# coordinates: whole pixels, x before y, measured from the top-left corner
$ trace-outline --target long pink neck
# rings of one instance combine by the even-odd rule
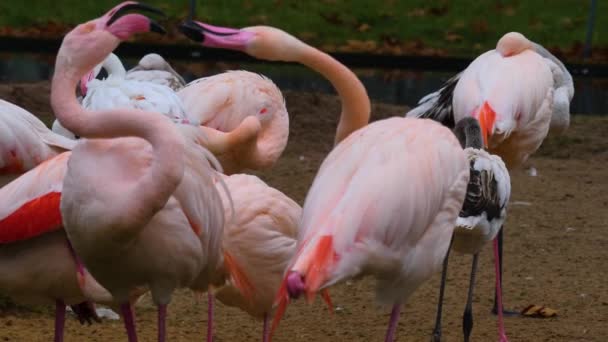
[[[342,110],[335,138],[335,145],[354,131],[368,124],[370,118],[371,106],[369,98],[365,88],[357,76],[349,69],[327,54],[313,47],[307,46],[299,62],[316,71],[329,80],[336,90],[341,99],[342,106]]]
[[[77,102],[74,92],[77,82],[82,76],[66,70],[67,60],[61,60],[61,53],[57,61],[51,89],[51,104],[55,114],[63,126],[75,134],[88,138],[98,138],[139,137],[148,141],[152,146],[155,157],[147,173],[141,177],[133,191],[125,193],[125,197],[118,200],[124,201],[130,212],[135,223],[150,218],[165,205],[169,197],[181,181],[184,171],[184,142],[176,127],[166,118],[161,114],[144,112],[139,110],[129,109],[111,110],[94,112],[86,110]]]

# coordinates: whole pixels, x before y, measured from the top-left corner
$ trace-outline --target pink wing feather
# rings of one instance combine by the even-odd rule
[[[48,232],[56,230],[62,227],[62,222],[60,210],[60,201],[64,175],[67,169],[67,162],[72,152],[66,152],[44,162],[7,185],[0,189],[0,243],[9,243],[29,239]]]

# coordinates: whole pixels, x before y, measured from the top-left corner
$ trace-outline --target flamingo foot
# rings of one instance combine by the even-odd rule
[[[55,324],[54,342],[63,342],[64,331],[65,319],[65,303],[61,300],[56,300]]]
[[[84,325],[86,322],[89,326],[94,322],[100,323],[101,321],[100,317],[98,316],[96,311],[95,304],[89,301],[86,301],[81,303],[71,306],[72,311],[73,311],[80,323],[80,324]]]

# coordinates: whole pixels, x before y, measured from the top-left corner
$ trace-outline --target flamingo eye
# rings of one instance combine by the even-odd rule
[[[267,112],[267,108],[262,108],[259,113],[262,114],[268,113]]]

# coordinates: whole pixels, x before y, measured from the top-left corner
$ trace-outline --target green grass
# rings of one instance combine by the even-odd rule
[[[461,0],[445,1],[411,0],[267,0],[262,1],[242,0],[201,1],[198,5],[198,18],[213,24],[236,27],[260,24],[267,24],[281,28],[319,46],[343,46],[349,40],[372,40],[381,43],[387,40],[404,44],[420,40],[426,47],[442,49],[453,55],[475,55],[482,51],[493,48],[501,35],[509,31],[519,31],[543,45],[567,50],[579,42],[584,42],[589,1],[579,0],[489,0],[469,1]],[[119,1],[98,0],[94,1],[62,0],[10,1],[0,1],[0,26],[25,27],[29,25],[56,22],[72,25],[100,15]],[[598,1],[594,46],[608,47],[608,1]],[[186,17],[188,9],[188,0],[172,1],[150,0],[146,2],[163,8],[174,21]],[[363,24],[368,25],[368,29],[361,30]],[[416,50],[416,45],[410,45],[411,49]]]

